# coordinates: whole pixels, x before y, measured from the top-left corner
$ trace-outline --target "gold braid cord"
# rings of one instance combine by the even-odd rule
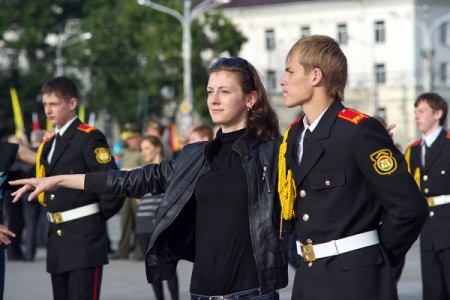
[[[291,170],[287,169],[287,166],[285,156],[287,149],[287,142],[286,142],[290,128],[290,126],[286,131],[283,137],[283,141],[280,147],[278,165],[279,170],[278,187],[278,191],[280,199],[281,206],[280,229],[280,240],[282,237],[282,226],[283,220],[291,220],[294,216],[294,203],[296,196],[296,189],[295,182],[293,178],[293,174]]]
[[[420,176],[421,178],[420,172],[420,168],[416,168],[413,174],[412,173],[410,162],[411,156],[411,147],[408,147],[405,154],[405,159],[407,163],[408,168],[408,172],[413,175],[413,176],[415,181],[419,188],[420,188]]]
[[[37,151],[36,170],[36,177],[39,178],[44,178],[45,176],[45,169],[43,164],[41,164],[42,153],[45,142],[44,142],[42,143],[41,143]],[[38,200],[41,205],[45,207],[46,205],[44,195],[45,197],[44,192],[43,192],[38,195]]]

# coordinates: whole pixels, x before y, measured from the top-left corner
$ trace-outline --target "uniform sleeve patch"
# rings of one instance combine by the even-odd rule
[[[338,115],[339,118],[346,120],[352,123],[357,125],[358,124],[365,119],[369,118],[369,116],[355,110],[347,108],[346,108],[342,110],[341,110]]]
[[[94,150],[95,152],[97,162],[104,164],[110,162],[112,158],[111,154],[108,148],[103,147],[99,147]]]
[[[95,130],[95,127],[85,124],[80,124],[82,125],[79,125],[77,129],[81,131],[83,131],[87,133],[89,133]]]
[[[375,152],[370,155],[371,160],[373,161],[373,165],[376,172],[381,175],[388,175],[394,172],[397,168],[397,164],[396,160],[393,156],[391,151],[388,149],[383,149]]]

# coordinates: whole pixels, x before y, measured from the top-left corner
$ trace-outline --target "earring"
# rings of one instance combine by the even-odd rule
[[[247,111],[250,111],[250,109],[251,108],[247,107]]]

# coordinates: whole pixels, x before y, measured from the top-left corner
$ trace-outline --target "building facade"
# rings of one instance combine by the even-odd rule
[[[270,0],[234,0],[223,8],[223,13],[235,23],[249,40],[238,54],[253,63],[263,76],[274,106],[280,118],[280,125],[283,131],[301,111],[284,108],[281,88],[278,83],[284,71],[284,64],[287,52],[300,37],[313,34],[323,34],[331,36],[339,42],[348,60],[348,78],[345,104],[367,114],[380,116],[388,122],[397,124],[395,131],[395,139],[403,148],[420,135],[415,128],[413,103],[418,95],[425,91],[438,92],[450,102],[450,0],[364,0],[342,1],[322,0],[314,1]]]

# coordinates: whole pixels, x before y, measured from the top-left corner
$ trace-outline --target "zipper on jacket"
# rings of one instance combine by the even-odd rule
[[[248,161],[248,156],[243,156],[239,151],[235,150],[238,153],[241,158],[241,162],[245,173],[247,178],[247,182],[248,204],[248,213],[250,230],[250,234],[252,245],[253,258],[254,256],[257,272],[259,285],[258,289],[262,290],[261,289],[261,279],[262,277],[260,273],[259,262],[256,253],[255,243],[254,239],[252,222],[251,203],[250,189],[249,182],[249,174],[247,169],[245,166],[245,162]],[[258,190],[256,193],[258,194]]]
[[[268,180],[266,180],[266,174],[268,173],[266,173],[268,169],[268,167],[269,166],[265,165],[263,167],[263,172],[262,181],[265,181],[266,182],[266,186],[269,193],[271,193],[271,190],[270,185]]]

